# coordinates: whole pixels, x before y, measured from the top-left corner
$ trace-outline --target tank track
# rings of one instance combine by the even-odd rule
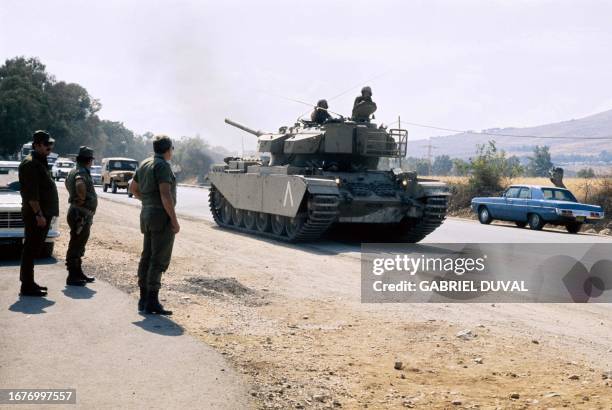
[[[446,218],[447,204],[447,196],[433,196],[427,198],[425,204],[423,211],[423,217],[420,219],[411,219],[401,222],[397,228],[396,235],[400,241],[410,243],[416,243],[422,240],[440,226]]]
[[[293,234],[289,236],[286,229],[283,229],[282,235],[278,235],[270,230],[266,231],[262,231],[257,228],[250,229],[243,225],[239,226],[223,222],[219,209],[215,203],[215,196],[218,191],[214,186],[211,186],[209,194],[209,204],[211,213],[215,222],[221,227],[241,232],[286,242],[304,242],[316,240],[321,237],[336,220],[338,215],[339,198],[335,195],[330,195],[310,194],[307,205],[307,211],[303,212],[306,216],[305,220]]]

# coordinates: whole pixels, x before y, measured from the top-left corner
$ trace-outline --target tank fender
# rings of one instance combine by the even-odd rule
[[[419,198],[435,196],[451,196],[449,187],[446,183],[437,181],[417,181],[414,187],[414,197]]]
[[[307,188],[308,192],[312,194],[329,195],[340,195],[340,191],[338,186],[334,180],[313,178],[306,178]]]

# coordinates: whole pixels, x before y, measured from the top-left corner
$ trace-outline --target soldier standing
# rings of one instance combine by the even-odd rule
[[[47,292],[47,287],[37,285],[34,280],[34,260],[41,252],[50,227],[51,219],[59,215],[59,202],[57,188],[49,170],[47,159],[53,148],[55,140],[45,131],[34,131],[31,154],[24,158],[19,167],[19,181],[21,186],[20,191],[22,199],[22,213],[25,227],[24,232],[24,240],[20,270],[21,289],[20,294],[24,296],[45,296]]]
[[[144,235],[143,248],[138,270],[138,283],[140,290],[140,297],[137,310],[155,314],[172,315],[171,311],[165,310],[159,301],[159,293],[162,273],[166,271],[170,263],[175,235],[179,232],[180,228],[175,212],[176,198],[176,179],[169,162],[173,155],[174,149],[171,139],[164,135],[159,135],[153,140],[154,156],[144,160],[136,172],[130,188],[135,197],[141,200],[142,204],[140,219],[141,231]]]
[[[372,98],[372,89],[368,86],[364,86],[361,91],[361,95],[355,98],[352,114],[352,119],[359,121],[369,121],[369,114],[366,116],[359,112],[360,107],[364,105],[368,105],[372,107],[368,111],[372,112],[376,111],[376,105]]]
[[[84,255],[98,201],[90,171],[94,160],[93,149],[81,145],[76,161],[78,166],[71,170],[65,180],[65,185],[69,195],[69,208],[67,216],[67,221],[70,228],[70,240],[66,256],[66,263],[68,274],[66,284],[70,286],[83,286],[87,283],[95,282],[95,278],[86,276],[82,269],[82,259]]]
[[[317,105],[311,114],[311,120],[316,123],[320,125],[324,123],[331,118],[331,116],[328,111],[328,102],[324,99],[322,99],[317,102]]]

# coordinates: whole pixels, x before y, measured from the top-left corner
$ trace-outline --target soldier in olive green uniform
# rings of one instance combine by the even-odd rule
[[[93,149],[81,145],[77,159],[77,166],[71,170],[65,180],[65,185],[69,195],[69,208],[67,216],[67,221],[70,228],[70,240],[66,256],[66,265],[68,270],[67,285],[74,286],[82,286],[95,280],[93,277],[86,276],[82,269],[82,259],[84,255],[98,201],[90,171],[94,160]]]
[[[56,186],[48,167],[47,156],[51,153],[55,141],[46,131],[36,131],[33,135],[32,152],[21,163],[19,167],[19,181],[21,186],[20,191],[22,199],[22,213],[25,227],[24,232],[24,240],[20,271],[21,289],[21,295],[28,296],[46,296],[47,288],[36,284],[34,280],[34,259],[39,256],[44,246],[52,218],[59,215],[59,200]]]
[[[144,235],[143,249],[138,270],[138,282],[140,289],[139,311],[145,310],[146,313],[153,313],[169,315],[173,312],[165,310],[159,301],[159,294],[162,273],[166,271],[170,263],[175,234],[179,232],[180,228],[174,209],[176,204],[176,179],[169,163],[173,154],[174,148],[169,137],[161,135],[156,137],[153,143],[155,155],[142,162],[133,179],[130,189],[134,196],[142,201],[142,208],[140,218],[141,231]]]

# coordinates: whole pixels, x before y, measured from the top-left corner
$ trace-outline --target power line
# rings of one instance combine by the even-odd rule
[[[521,138],[551,139],[583,140],[612,140],[612,137],[574,137],[560,136],[556,137],[552,136],[521,135],[500,133],[480,132],[468,130],[460,130],[436,126],[417,123],[409,122],[402,119],[402,123],[418,127],[433,129],[451,132],[482,135]],[[389,126],[398,122],[396,121],[389,124]]]

